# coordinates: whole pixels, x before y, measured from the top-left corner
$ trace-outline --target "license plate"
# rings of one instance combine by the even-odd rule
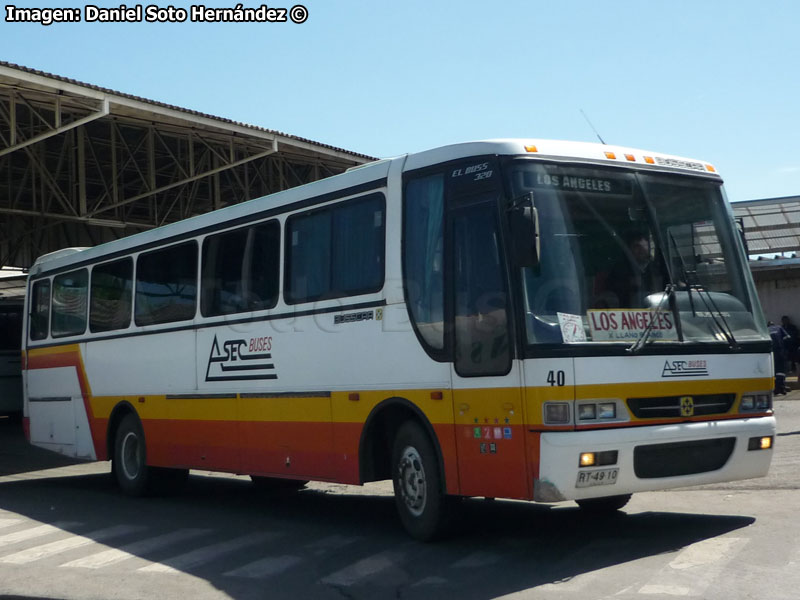
[[[601,485],[610,485],[616,483],[618,474],[618,468],[609,468],[611,469],[606,469],[590,471],[579,471],[576,483],[576,487],[587,487]]]

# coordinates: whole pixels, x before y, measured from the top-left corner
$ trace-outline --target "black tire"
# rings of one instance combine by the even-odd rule
[[[302,489],[309,482],[306,480],[300,480],[261,476],[257,476],[251,475],[250,477],[254,486],[258,491],[267,492],[287,492],[296,491]]]
[[[395,502],[402,524],[411,537],[421,541],[430,541],[442,534],[445,526],[445,517],[446,497],[443,491],[442,478],[436,452],[430,438],[417,422],[407,421],[399,429],[394,439],[392,453],[392,474]]]
[[[116,433],[114,449],[113,470],[117,483],[122,491],[129,496],[144,496],[148,491],[151,472],[146,460],[146,446],[144,434],[141,424],[137,416],[131,413],[123,418]]]
[[[593,515],[613,515],[627,504],[631,498],[632,494],[621,495],[606,497],[581,500],[576,501],[579,507],[584,511]]]

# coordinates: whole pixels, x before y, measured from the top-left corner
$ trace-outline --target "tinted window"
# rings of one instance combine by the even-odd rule
[[[86,328],[88,287],[88,272],[86,268],[56,276],[53,280],[52,316],[51,333],[53,337],[83,334]]]
[[[197,273],[197,245],[193,241],[140,255],[137,261],[135,319],[136,325],[146,325],[192,319],[196,311]]]
[[[433,349],[442,349],[444,345],[443,310],[444,303],[443,296],[443,213],[444,191],[443,175],[439,174],[411,181],[406,185],[404,209],[404,238],[403,243],[405,286],[409,311],[420,335]]]
[[[496,223],[495,206],[492,202],[457,211],[453,220],[454,248],[455,348],[455,368],[459,375],[468,376],[505,374],[509,371],[511,362],[508,328],[507,297],[504,281],[499,235]]]
[[[23,309],[21,305],[0,305],[0,332],[2,332],[2,336],[0,336],[0,350],[20,350],[22,330],[22,319]]]
[[[287,220],[287,258],[286,299],[288,303],[294,303],[362,294],[379,290],[383,284],[384,272],[384,257],[385,205],[383,195],[376,194],[365,198],[293,216]]]
[[[93,333],[118,329],[127,328],[131,323],[133,262],[130,258],[121,260],[93,267],[91,279],[90,329]]]
[[[50,305],[50,280],[40,280],[34,284],[31,292],[32,298],[30,304],[31,308],[30,323],[30,338],[33,340],[41,340],[47,338],[49,325]]]
[[[204,316],[211,316],[266,309],[275,306],[278,296],[280,226],[276,220],[267,223],[210,236],[203,242],[203,269],[201,311]]]

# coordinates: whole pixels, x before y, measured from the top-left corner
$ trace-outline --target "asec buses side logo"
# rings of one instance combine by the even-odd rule
[[[226,340],[220,345],[215,334],[209,357],[205,381],[233,381],[278,379],[271,354],[272,346],[272,337],[258,337],[247,339]]]
[[[707,361],[703,360],[675,360],[665,362],[662,372],[662,378],[671,377],[707,377],[709,374],[707,366]]]

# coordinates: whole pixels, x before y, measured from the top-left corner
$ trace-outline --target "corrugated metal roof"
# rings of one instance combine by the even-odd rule
[[[785,252],[795,252],[800,251],[800,196],[785,197],[737,202],[732,204],[735,217],[742,220],[748,247],[749,255],[766,254],[775,254]]]
[[[316,141],[253,125],[214,115],[161,102],[87,83],[66,77],[27,67],[4,61],[0,61],[0,67],[4,67],[25,73],[35,75],[78,86],[91,90],[131,100],[158,107],[176,111],[184,114],[212,120],[222,123],[250,129],[254,131],[276,135],[307,144],[312,144],[318,147],[351,155],[362,159],[375,160],[375,157],[325,144]]]
[[[16,299],[24,298],[27,278],[27,274],[24,274],[17,270],[9,270],[3,269],[0,273],[0,301]]]

